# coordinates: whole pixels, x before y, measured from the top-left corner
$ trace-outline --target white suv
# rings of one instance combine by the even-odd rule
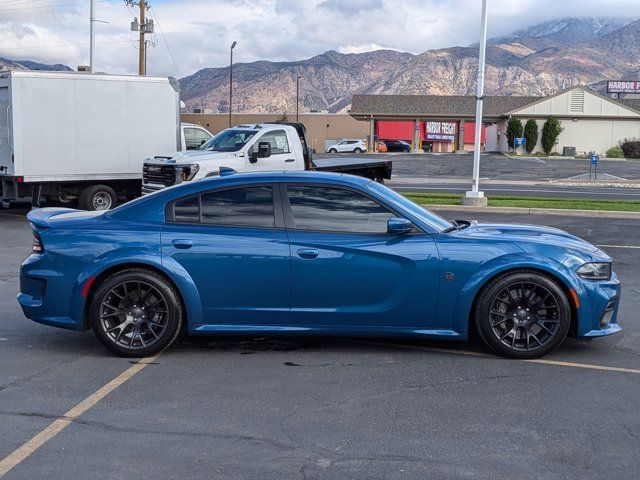
[[[328,147],[325,151],[325,153],[337,153],[346,152],[361,153],[366,152],[367,148],[365,142],[361,140],[351,139],[344,139],[339,142],[335,144]]]

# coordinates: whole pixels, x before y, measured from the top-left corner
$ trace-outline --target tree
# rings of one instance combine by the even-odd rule
[[[556,144],[557,144],[559,135],[563,132],[560,121],[554,117],[549,117],[545,123],[542,130],[542,134],[541,141],[544,152],[548,155],[552,152]]]
[[[509,148],[514,148],[514,144],[515,138],[521,138],[523,135],[523,126],[521,120],[513,117],[509,119],[507,127],[506,134]]]
[[[534,149],[537,143],[539,134],[537,122],[533,119],[529,119],[526,123],[524,129],[524,137],[526,140],[526,149],[527,153],[531,153]]]

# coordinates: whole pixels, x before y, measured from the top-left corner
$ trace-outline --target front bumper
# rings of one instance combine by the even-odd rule
[[[590,338],[604,336],[619,332],[623,329],[619,326],[617,318],[621,293],[621,285],[615,273],[614,272],[610,281],[590,281],[584,280],[580,283],[584,290],[579,293],[580,305],[578,309],[578,327],[577,336]]]

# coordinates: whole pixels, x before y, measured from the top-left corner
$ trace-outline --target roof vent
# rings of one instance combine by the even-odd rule
[[[584,98],[585,94],[584,90],[580,89],[575,89],[570,92],[570,97],[569,108],[570,112],[575,113],[584,113]]]

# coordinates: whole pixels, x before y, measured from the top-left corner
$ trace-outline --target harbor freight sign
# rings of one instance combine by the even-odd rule
[[[607,93],[640,93],[640,81],[607,81]]]
[[[456,134],[456,122],[451,122],[427,121],[425,124],[425,140],[430,141],[440,141],[453,142]]]

